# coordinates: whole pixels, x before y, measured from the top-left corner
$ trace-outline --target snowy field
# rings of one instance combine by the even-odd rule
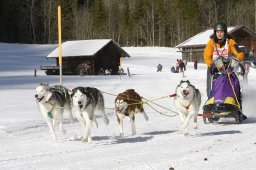
[[[50,83],[50,85],[59,84],[59,76],[46,76],[43,71],[39,70],[40,65],[54,64],[54,60],[49,60],[45,58],[57,45],[31,45],[9,44],[0,43],[0,116],[0,170],[101,170],[168,170],[171,166],[176,170],[254,170],[256,166],[256,115],[254,106],[256,99],[256,70],[251,68],[249,75],[249,85],[244,87],[243,109],[248,118],[241,124],[235,124],[233,119],[221,119],[220,124],[204,124],[202,118],[199,117],[197,130],[191,128],[189,136],[185,137],[179,131],[181,124],[178,116],[170,117],[161,115],[148,106],[143,106],[150,120],[146,122],[141,114],[137,115],[136,120],[137,135],[132,137],[129,119],[125,119],[124,126],[124,138],[119,137],[119,130],[114,109],[114,96],[104,93],[106,112],[111,123],[106,126],[100,116],[96,116],[100,127],[92,129],[93,142],[89,145],[75,139],[83,134],[79,122],[70,123],[66,114],[64,128],[68,131],[64,137],[56,127],[57,137],[57,142],[53,142],[46,123],[41,116],[34,97],[35,93],[35,87],[41,82]],[[193,70],[193,63],[188,63],[184,78],[179,74],[170,73],[170,67],[175,65],[177,58],[181,58],[181,54],[177,53],[177,49],[169,48],[146,47],[142,48],[128,47],[124,49],[133,57],[124,59],[123,63],[124,71],[128,66],[133,76],[83,76],[64,76],[63,81],[65,86],[70,89],[80,86],[88,86],[95,87],[106,93],[117,94],[131,88],[135,89],[144,98],[151,100],[173,94],[177,84],[183,79],[188,80],[200,90],[202,95],[202,106],[206,99],[205,87],[206,77],[206,64],[199,64],[198,70]],[[155,101],[160,105],[175,111],[172,98],[163,98]],[[159,111],[170,115],[175,114],[160,107],[154,107]],[[156,67],[160,62],[163,66],[163,72],[156,72]],[[34,69],[37,69],[37,77],[34,77]]]

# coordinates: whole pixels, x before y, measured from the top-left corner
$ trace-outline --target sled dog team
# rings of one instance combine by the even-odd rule
[[[109,121],[105,112],[105,108],[103,95],[101,91],[92,87],[77,87],[70,91],[66,88],[60,85],[51,86],[41,83],[36,88],[36,92],[35,97],[39,107],[39,109],[44,119],[48,125],[53,139],[56,140],[55,127],[56,122],[58,122],[60,130],[63,134],[67,133],[63,126],[63,116],[64,110],[68,110],[70,122],[74,121],[72,110],[77,119],[80,123],[83,129],[83,135],[81,141],[88,143],[92,142],[91,132],[93,124],[98,128],[98,125],[95,112],[100,112],[105,124],[108,125]],[[192,127],[197,128],[197,116],[201,102],[201,96],[199,90],[194,87],[189,81],[181,81],[175,91],[175,95],[174,100],[176,108],[182,122],[182,131],[184,135],[188,135],[188,129],[189,121],[193,118],[194,122]],[[120,136],[124,136],[123,127],[123,120],[126,116],[130,118],[132,135],[136,135],[135,120],[135,115],[138,113],[142,113],[145,120],[147,121],[148,117],[144,110],[142,98],[134,89],[130,89],[118,94],[115,100],[115,109],[120,131]]]

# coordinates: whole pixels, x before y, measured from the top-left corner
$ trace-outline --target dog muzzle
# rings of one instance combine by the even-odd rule
[[[40,98],[39,99],[38,95],[35,95],[35,97],[38,103],[41,102],[44,97],[44,96]]]
[[[124,108],[124,107],[121,108],[121,110],[118,106],[116,110],[118,112],[122,112]]]
[[[185,91],[184,90],[182,94],[184,98],[185,97],[188,96],[189,92]]]
[[[83,105],[81,104],[79,104],[78,107],[81,111],[83,107]]]

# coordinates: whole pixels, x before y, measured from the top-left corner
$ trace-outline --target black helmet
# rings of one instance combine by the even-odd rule
[[[226,24],[222,22],[219,22],[215,24],[214,29],[214,34],[216,31],[220,31],[221,30],[225,32],[226,34],[227,32],[227,25]]]

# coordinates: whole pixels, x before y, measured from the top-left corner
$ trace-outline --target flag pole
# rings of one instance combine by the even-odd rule
[[[59,71],[60,81],[60,85],[63,85],[62,74],[62,45],[61,30],[61,0],[59,0],[58,9],[58,38],[59,54],[58,53],[59,61]]]

